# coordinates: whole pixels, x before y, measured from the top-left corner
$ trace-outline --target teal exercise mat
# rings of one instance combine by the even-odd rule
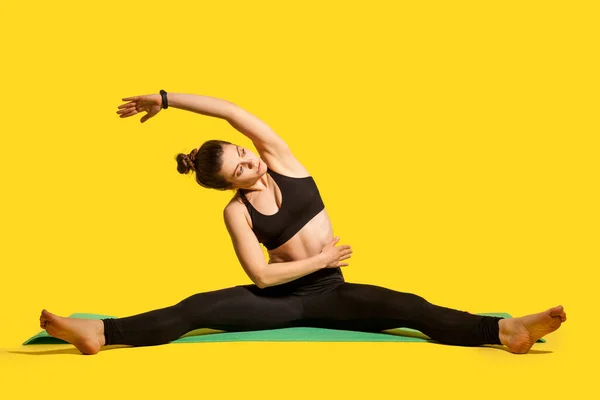
[[[373,333],[330,329],[303,327],[288,328],[241,332],[230,332],[208,329],[199,329],[189,332],[170,343],[220,342],[258,341],[269,342],[427,342],[432,341],[420,331],[408,328],[401,328],[386,330],[379,333]],[[49,335],[46,331],[42,331],[24,342],[23,345],[40,344],[63,344],[67,342]],[[110,315],[81,313],[74,313],[68,318],[84,318],[91,319],[118,318]],[[508,313],[478,313],[482,315],[511,318]],[[541,338],[537,342],[545,343],[545,339]]]

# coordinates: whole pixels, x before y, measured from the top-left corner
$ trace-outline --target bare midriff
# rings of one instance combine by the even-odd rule
[[[333,239],[333,231],[330,219],[325,208],[314,217],[299,231],[290,239],[287,242],[276,248],[268,251],[269,257],[269,264],[281,262],[286,262],[300,260],[312,257],[320,253],[325,246]]]

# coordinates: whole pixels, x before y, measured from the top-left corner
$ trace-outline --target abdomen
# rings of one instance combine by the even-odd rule
[[[325,245],[327,245],[333,238],[332,226],[328,215],[325,208],[314,217],[299,231],[289,240],[281,246],[269,251],[269,263],[284,262],[300,260],[312,257],[320,253]]]

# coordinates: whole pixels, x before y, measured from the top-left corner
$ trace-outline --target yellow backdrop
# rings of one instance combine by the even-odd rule
[[[398,396],[504,398],[508,391],[527,397],[554,398],[588,389],[592,372],[583,366],[595,350],[595,270],[598,266],[598,112],[597,9],[592,2],[342,2],[311,2],[188,2],[10,3],[2,4],[2,109],[0,158],[2,177],[0,380],[12,398],[53,397],[106,396],[106,390],[120,398],[203,396],[299,398]],[[19,347],[22,342],[39,331],[38,318],[42,307],[64,316],[80,311],[125,316],[171,305],[195,293],[250,282],[237,261],[221,216],[231,194],[200,188],[192,177],[177,174],[174,156],[216,138],[251,147],[250,141],[222,120],[171,108],[140,125],[140,116],[120,120],[116,112],[122,98],[161,90],[221,97],[238,104],[264,120],[285,139],[316,180],[341,244],[351,244],[355,252],[344,272],[347,281],[376,284],[422,295],[435,304],[476,312],[508,312],[517,317],[563,304],[569,320],[528,355],[518,356],[491,347],[467,348],[418,343],[224,343],[175,345],[105,351],[93,357],[77,356],[72,346]]]

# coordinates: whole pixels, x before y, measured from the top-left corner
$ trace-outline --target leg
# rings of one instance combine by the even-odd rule
[[[498,321],[503,318],[476,315],[461,311],[434,305],[418,295],[400,292],[379,286],[352,283],[348,282],[333,291],[322,295],[313,296],[305,300],[305,318],[311,325],[326,328],[377,332],[383,330],[405,327],[419,330],[434,340],[441,343],[468,346],[475,346],[483,344],[500,344]]]
[[[106,345],[115,344],[127,344],[137,346],[155,345],[168,343],[195,329],[206,328],[228,331],[244,331],[283,328],[293,326],[301,317],[302,305],[298,299],[289,297],[269,297],[262,295],[259,289],[252,284],[207,292],[197,293],[172,306],[124,318],[103,320],[105,327]]]
[[[208,328],[229,331],[241,331],[282,328],[296,325],[302,316],[302,304],[300,298],[270,295],[253,285],[245,285],[195,294],[172,306],[122,318],[110,318],[98,320],[59,317],[43,309],[40,319],[40,327],[44,328],[51,335],[73,344],[84,354],[96,354],[103,345],[121,344],[139,346],[166,344],[195,329]]]

